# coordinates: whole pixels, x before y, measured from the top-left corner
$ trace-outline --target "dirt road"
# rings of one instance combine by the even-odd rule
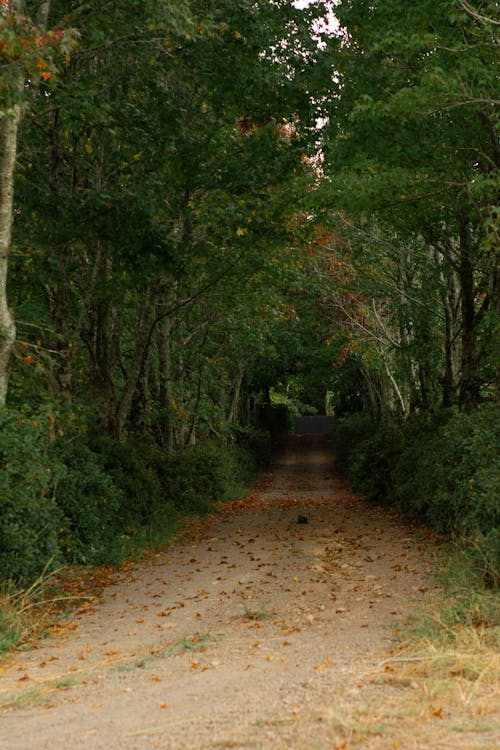
[[[70,624],[32,649],[9,658],[0,677],[0,700],[12,699],[0,714],[0,747],[10,750],[157,748],[164,750],[232,748],[275,748],[305,750],[350,747],[343,711],[360,708],[380,690],[372,679],[392,642],[391,625],[403,618],[414,595],[427,586],[434,544],[386,509],[374,508],[352,496],[347,483],[333,471],[327,439],[307,436],[284,440],[271,471],[248,498],[226,506],[190,537],[149,561],[117,576],[98,604],[74,614]],[[407,747],[390,736],[386,748]]]

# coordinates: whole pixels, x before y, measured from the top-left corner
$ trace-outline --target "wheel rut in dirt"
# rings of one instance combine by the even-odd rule
[[[75,613],[70,623],[34,648],[10,657],[0,678],[0,696],[5,706],[1,717],[0,746],[14,750],[45,750],[69,745],[73,748],[159,748],[170,750],[213,748],[331,748],[333,727],[324,718],[340,696],[356,703],[369,688],[371,672],[391,643],[391,624],[403,618],[413,595],[426,588],[434,544],[401,520],[393,510],[373,507],[353,495],[346,480],[333,470],[329,440],[324,435],[283,438],[276,446],[273,467],[247,498],[227,504],[185,538],[149,561],[122,571],[97,604]]]

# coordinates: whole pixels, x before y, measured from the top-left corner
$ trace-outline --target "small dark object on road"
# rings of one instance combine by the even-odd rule
[[[300,524],[306,524],[308,523],[308,519],[306,516],[302,515],[298,515],[297,519],[297,523]]]

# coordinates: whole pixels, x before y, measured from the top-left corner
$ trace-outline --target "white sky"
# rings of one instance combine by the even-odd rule
[[[327,15],[325,17],[325,21],[327,18],[328,24],[328,28],[333,31],[334,29],[338,29],[338,22],[334,15],[332,6],[336,4],[336,0],[330,0],[329,5],[330,6],[327,11]],[[321,0],[294,0],[293,5],[298,9],[305,8],[310,5],[320,1]]]

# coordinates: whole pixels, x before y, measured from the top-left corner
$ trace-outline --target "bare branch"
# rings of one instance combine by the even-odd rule
[[[500,26],[500,22],[488,17],[481,14],[477,10],[472,7],[464,0],[459,0],[460,5],[465,12],[479,22],[486,25]]]

